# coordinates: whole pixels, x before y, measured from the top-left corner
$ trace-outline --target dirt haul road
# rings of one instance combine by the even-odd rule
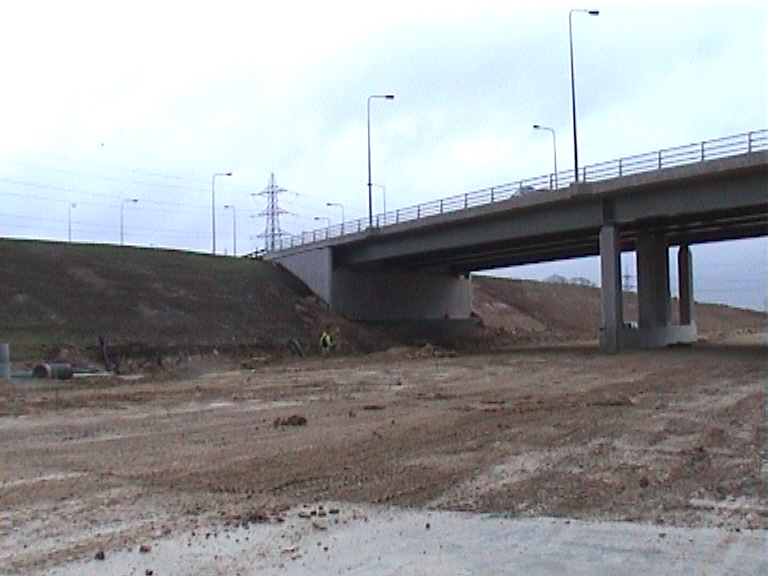
[[[501,513],[517,517],[553,516],[743,530],[766,527],[764,479],[766,348],[760,345],[710,346],[604,355],[591,348],[568,347],[452,357],[434,349],[397,349],[360,358],[317,359],[161,381],[80,379],[54,386],[35,383],[4,385],[0,399],[0,573],[31,574],[67,561],[133,546],[168,534],[246,522],[277,522],[288,507],[324,501],[367,503]]]

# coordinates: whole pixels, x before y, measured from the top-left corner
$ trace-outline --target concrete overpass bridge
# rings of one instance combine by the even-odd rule
[[[353,319],[388,321],[471,317],[471,272],[509,266],[599,255],[601,264],[602,319],[599,336],[602,348],[609,350],[632,347],[654,347],[696,340],[696,326],[693,314],[693,278],[691,248],[693,244],[768,235],[768,130],[761,130],[586,166],[580,172],[580,182],[556,187],[555,182],[572,182],[573,172],[530,179],[447,198],[375,216],[373,228],[366,218],[284,239],[279,248],[264,257],[278,262],[299,277],[334,309]],[[625,323],[623,314],[620,257],[621,251],[635,251],[637,261],[639,314],[637,326]],[[669,248],[677,245],[679,324],[672,324],[669,264]]]

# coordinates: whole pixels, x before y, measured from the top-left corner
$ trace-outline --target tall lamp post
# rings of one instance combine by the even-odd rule
[[[71,243],[72,241],[72,209],[76,207],[76,203],[71,203],[68,207],[68,242]]]
[[[573,131],[574,149],[574,176],[576,184],[579,180],[578,167],[577,125],[576,114],[576,101],[575,92],[574,69],[573,47],[572,36],[572,15],[575,13],[585,13],[592,16],[599,16],[599,10],[593,10],[575,9],[569,11],[569,36],[570,58],[571,84],[572,106]]]
[[[343,235],[344,231],[345,213],[344,209],[344,205],[340,203],[328,202],[327,201],[326,206],[331,207],[339,207],[341,210],[341,232]]]
[[[372,188],[371,163],[371,142],[370,119],[370,105],[371,99],[378,98],[390,100],[394,99],[394,94],[387,94],[385,95],[372,95],[368,97],[367,104],[367,119],[368,163],[368,190],[369,212],[369,228],[373,229]]]
[[[385,226],[386,224],[386,214],[387,210],[386,197],[386,186],[379,184],[375,184],[373,185],[381,189],[382,193],[383,208],[383,212],[385,221]]]
[[[233,254],[236,258],[237,254],[237,247],[236,240],[237,236],[236,219],[236,206],[228,204],[223,207],[226,209],[231,209],[233,214]]]
[[[538,130],[545,130],[550,132],[552,136],[553,149],[554,167],[554,190],[558,189],[557,163],[556,144],[556,138],[554,129],[537,124],[532,127]]]
[[[325,222],[326,226],[325,231],[325,238],[328,239],[330,234],[330,230],[331,222],[330,218],[326,217],[315,216],[314,219],[316,221],[320,221]],[[313,235],[313,241],[314,239],[314,233]]]
[[[120,245],[122,246],[124,243],[124,207],[126,203],[138,203],[138,199],[134,198],[132,199],[126,199],[121,202],[120,219]]]
[[[232,172],[225,173],[214,173],[212,177],[212,254],[215,255],[216,253],[216,231],[215,226],[216,222],[215,217],[215,180],[217,176],[232,176]]]

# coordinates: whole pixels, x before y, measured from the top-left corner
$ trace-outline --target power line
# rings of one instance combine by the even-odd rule
[[[51,154],[36,152],[34,154],[59,160],[101,168],[172,180],[185,181],[199,185],[195,190],[202,192],[207,192],[207,180],[133,168],[82,160]],[[38,170],[56,172],[89,178],[117,181],[133,184],[152,185],[174,188],[190,189],[188,185],[162,184],[152,181],[135,180],[106,175],[93,172],[83,172],[35,164],[31,164],[0,159],[1,164],[26,168],[32,168]],[[232,184],[228,187],[243,189],[249,188],[244,185]]]

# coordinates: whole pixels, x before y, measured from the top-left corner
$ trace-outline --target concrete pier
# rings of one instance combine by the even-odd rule
[[[617,351],[621,343],[621,332],[624,328],[620,257],[620,239],[618,228],[612,224],[606,224],[601,230],[599,239],[600,243],[601,265],[601,299],[602,321],[599,336],[601,348],[607,351]]]

